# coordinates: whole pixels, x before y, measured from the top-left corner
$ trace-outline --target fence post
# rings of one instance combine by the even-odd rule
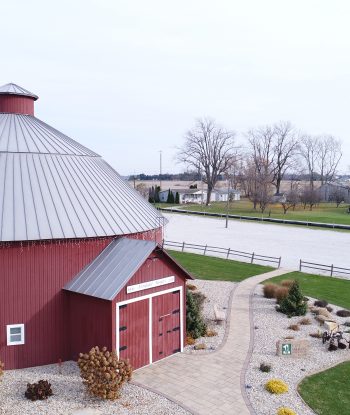
[[[251,259],[251,265],[253,263],[255,254],[253,251]]]
[[[332,263],[331,268],[331,278],[333,275],[334,265]]]
[[[230,252],[230,248],[228,248],[226,259],[229,259]]]
[[[280,268],[281,262],[281,257],[279,257],[278,268]]]
[[[185,242],[183,242],[182,247],[182,252],[184,252],[185,244]]]
[[[302,261],[300,258],[299,271],[301,271],[302,267]]]
[[[205,256],[206,254],[207,246],[206,244],[203,255]]]

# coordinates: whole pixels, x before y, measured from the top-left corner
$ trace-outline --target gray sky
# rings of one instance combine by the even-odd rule
[[[181,171],[182,167],[174,163],[175,147],[181,145],[185,131],[192,126],[196,117],[211,116],[228,128],[241,133],[252,127],[281,120],[288,120],[311,134],[330,133],[343,140],[344,155],[341,168],[344,172],[350,164],[350,2],[346,0],[306,0],[206,1],[188,0],[166,1],[96,0],[26,1],[12,0],[1,3],[1,33],[0,84],[15,82],[39,95],[35,115],[100,154],[122,174],[137,172],[155,173],[159,171],[159,150],[163,151],[163,172]]]

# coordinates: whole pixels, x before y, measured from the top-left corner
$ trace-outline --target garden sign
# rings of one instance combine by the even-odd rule
[[[296,358],[305,357],[309,354],[310,343],[308,339],[285,339],[283,340],[278,340],[276,344],[277,348],[276,354],[279,356]]]

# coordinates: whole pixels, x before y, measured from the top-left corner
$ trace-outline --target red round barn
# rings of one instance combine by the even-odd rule
[[[191,277],[160,248],[164,221],[159,212],[124,181],[113,168],[98,155],[34,116],[34,103],[39,97],[15,84],[0,86],[0,359],[7,369],[42,365],[76,358],[78,353],[87,351],[96,344],[117,351],[121,357],[130,359],[135,368],[148,364],[182,349],[185,330],[185,279]]]

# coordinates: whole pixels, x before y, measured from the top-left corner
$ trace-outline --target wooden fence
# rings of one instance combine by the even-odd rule
[[[197,251],[205,256],[208,253],[220,254],[223,257],[227,259],[231,259],[234,257],[245,258],[245,262],[255,263],[258,262],[264,262],[268,263],[273,266],[279,268],[281,264],[281,257],[277,257],[261,255],[254,252],[251,253],[247,252],[234,250],[230,248],[214,247],[216,246],[193,244],[194,243],[179,242],[173,241],[163,240],[163,247],[174,248],[180,249],[183,253],[187,249]]]
[[[332,276],[335,274],[339,275],[340,274],[346,275],[350,275],[350,269],[346,268],[338,267],[333,265],[327,265],[309,262],[301,260],[300,259],[299,270],[301,272],[303,268],[310,269],[312,269],[325,272],[329,272],[330,276]]]

